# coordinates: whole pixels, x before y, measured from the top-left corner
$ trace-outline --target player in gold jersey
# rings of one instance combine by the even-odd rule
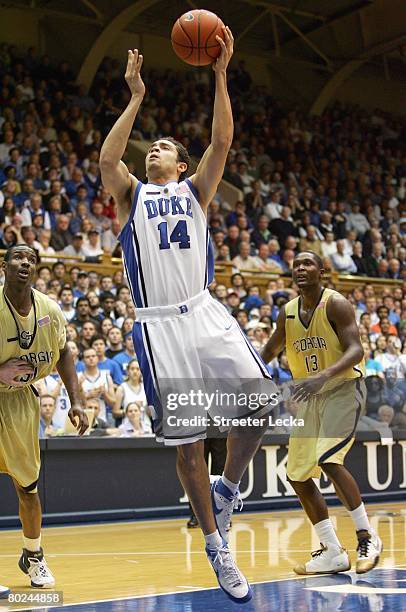
[[[333,483],[337,494],[353,519],[358,539],[356,571],[361,574],[370,570],[378,563],[383,544],[370,525],[357,483],[343,464],[345,456],[353,443],[358,419],[365,403],[365,394],[363,353],[353,308],[343,296],[334,290],[323,288],[322,283],[323,270],[321,258],[313,252],[303,252],[295,257],[293,265],[293,279],[299,290],[299,296],[286,304],[279,314],[275,331],[264,348],[262,356],[267,364],[285,348],[293,378],[297,381],[292,400],[299,403],[297,418],[304,420],[304,426],[293,429],[289,441],[287,475],[318,535],[322,548],[312,553],[312,559],[294,568],[297,574],[334,573],[350,569],[351,564],[347,553],[340,544],[330,519],[326,502],[312,479],[320,476],[322,470]]]
[[[78,434],[83,434],[87,427],[87,418],[80,405],[78,381],[73,359],[69,349],[66,345],[65,320],[57,304],[45,295],[31,287],[36,272],[37,254],[28,246],[23,244],[12,247],[6,252],[2,266],[5,276],[5,284],[0,290],[0,471],[9,474],[13,481],[19,499],[19,513],[23,530],[23,550],[18,566],[30,578],[31,586],[41,588],[52,588],[56,582],[46,563],[41,546],[41,507],[37,489],[40,468],[39,425],[40,414],[38,396],[33,383],[49,374],[56,367],[68,391],[72,406],[69,415],[73,424],[77,421]]]

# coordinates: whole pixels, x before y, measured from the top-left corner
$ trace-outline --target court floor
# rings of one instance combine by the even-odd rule
[[[203,540],[200,530],[187,530],[185,519],[82,525],[44,528],[43,543],[48,563],[57,578],[57,589],[63,591],[65,612],[70,610],[91,612],[112,611],[199,611],[210,612],[215,610],[284,611],[306,612],[311,610],[376,611],[406,609],[406,506],[401,503],[368,505],[372,526],[378,531],[384,543],[384,551],[378,568],[359,577],[352,571],[337,576],[297,577],[291,569],[296,563],[307,560],[311,551],[318,548],[319,544],[308,521],[301,510],[234,515],[230,542],[237,562],[255,588],[252,602],[242,606],[231,603],[217,586],[215,576],[206,559]],[[39,593],[27,587],[27,579],[16,566],[21,546],[21,533],[17,530],[0,532],[0,583],[18,591]],[[345,510],[335,506],[330,513],[341,539],[354,561],[356,541],[352,524]],[[26,605],[10,606],[4,599],[0,610],[32,609]]]

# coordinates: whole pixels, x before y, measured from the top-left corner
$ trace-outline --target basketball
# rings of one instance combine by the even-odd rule
[[[219,57],[222,48],[216,39],[217,35],[223,37],[222,27],[224,27],[222,20],[215,14],[209,11],[201,9],[196,9],[183,14],[175,23],[172,30],[171,37],[172,46],[176,54],[180,59],[189,64],[195,66],[204,66],[212,63]]]

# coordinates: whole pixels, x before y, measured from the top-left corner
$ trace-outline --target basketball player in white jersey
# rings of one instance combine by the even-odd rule
[[[208,288],[213,278],[213,259],[207,224],[207,210],[220,182],[233,136],[233,117],[227,89],[226,69],[233,53],[233,37],[228,26],[224,31],[224,41],[217,37],[222,48],[220,56],[213,66],[215,74],[215,94],[211,143],[204,154],[193,177],[185,178],[190,160],[186,149],[172,138],[164,138],[152,143],[146,157],[147,184],[143,184],[131,174],[121,160],[146,88],[139,73],[144,59],[137,50],[129,51],[125,77],[132,94],[129,104],[108,135],[101,150],[100,163],[104,187],[112,194],[117,204],[124,263],[137,311],[133,334],[135,348],[142,372],[148,403],[154,407],[154,432],[158,440],[178,446],[177,473],[192,504],[206,540],[206,552],[221,587],[230,598],[241,603],[250,600],[252,595],[249,583],[237,567],[229,551],[227,530],[234,506],[238,501],[240,479],[259,445],[265,427],[249,432],[243,440],[228,436],[228,454],[223,476],[216,479],[211,488],[203,451],[206,429],[204,425],[176,430],[166,426],[159,387],[162,380],[213,379],[217,376],[230,380],[240,379],[263,380],[270,377],[265,365],[248,343],[235,320],[222,305],[210,296]],[[260,405],[258,414],[266,406]]]

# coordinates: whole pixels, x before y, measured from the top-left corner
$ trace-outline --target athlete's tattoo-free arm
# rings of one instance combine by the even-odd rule
[[[269,339],[262,351],[262,357],[265,363],[269,363],[273,359],[285,348],[286,340],[285,323],[286,317],[285,313],[285,309],[286,308],[282,307],[278,315],[276,323],[276,328],[272,335]]]
[[[233,53],[233,44],[234,40],[230,28],[223,29],[225,42],[219,36],[217,39],[222,47],[221,54],[213,67],[215,74],[215,94],[212,129],[211,143],[205,152],[197,168],[196,173],[190,178],[198,191],[202,208],[206,211],[217,190],[218,185],[222,178],[227,157],[233,139],[233,119],[231,105],[227,88],[227,75],[226,70]]]
[[[344,297],[333,296],[329,299],[327,305],[327,315],[329,320],[334,326],[342,349],[344,354],[338,361],[323,372],[327,378],[331,378],[360,363],[364,355],[353,307]]]
[[[137,179],[130,174],[126,165],[121,160],[124,154],[136,116],[145,93],[145,86],[140,75],[140,71],[144,57],[138,54],[138,50],[128,51],[128,60],[125,77],[131,92],[131,99],[125,110],[113,126],[103,144],[100,154],[100,166],[103,185],[113,196],[118,208],[120,224],[125,224],[126,217],[131,207],[131,186],[137,184]]]
[[[339,360],[331,366],[321,372],[302,381],[296,387],[293,399],[297,401],[306,401],[313,395],[319,392],[327,380],[344,372],[357,364],[362,360],[364,353],[363,351],[352,305],[343,297],[334,296],[329,299],[327,305],[327,315],[330,323],[334,325],[343,353]]]
[[[68,346],[65,343],[65,347],[60,352],[59,360],[56,365],[56,368],[67,390],[71,405],[68,415],[73,425],[77,427],[79,434],[82,435],[88,427],[88,419],[86,413],[82,410],[79,390],[78,379],[72,355]],[[75,419],[79,419],[77,425]]]

